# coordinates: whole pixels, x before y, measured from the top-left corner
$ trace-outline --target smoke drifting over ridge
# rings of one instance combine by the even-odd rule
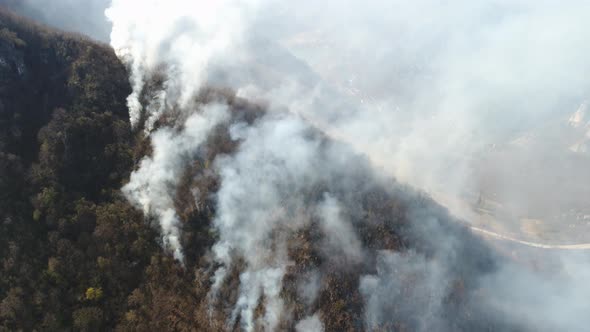
[[[420,203],[420,196],[388,178],[392,175],[421,189],[458,193],[472,182],[467,159],[484,145],[509,137],[544,120],[564,116],[584,100],[590,82],[584,73],[590,69],[586,36],[590,6],[581,0],[558,5],[548,1],[497,1],[440,3],[435,1],[398,2],[375,1],[361,5],[351,1],[281,3],[274,1],[114,1],[106,16],[113,22],[112,43],[120,58],[130,66],[133,91],[128,100],[131,122],[138,126],[145,120],[145,133],[150,136],[154,154],[144,159],[123,192],[147,214],[154,214],[160,225],[164,244],[182,261],[181,230],[172,199],[181,169],[196,156],[212,129],[223,123],[238,146],[235,154],[218,156],[213,166],[220,180],[213,226],[219,237],[211,252],[216,267],[210,297],[214,300],[237,259],[243,260],[238,296],[227,326],[238,324],[247,331],[260,327],[275,331],[292,314],[282,295],[283,281],[294,261],[289,255],[288,240],[303,229],[318,229],[322,239],[322,257],[336,266],[364,271],[358,286],[365,307],[361,325],[368,330],[399,320],[414,330],[476,330],[488,326],[510,330],[584,330],[590,323],[586,317],[590,289],[581,282],[589,269],[586,257],[558,257],[568,274],[551,275],[537,274],[498,257],[464,229],[454,225],[445,210],[430,203]],[[373,212],[359,199],[380,190],[410,206],[404,214],[411,223],[396,226],[410,248],[402,252],[387,250],[376,252],[361,239],[362,224]],[[226,105],[196,106],[192,98],[207,86],[230,87],[242,98],[265,100],[269,111],[254,123],[228,120]],[[321,316],[310,307],[305,317],[296,324],[298,330],[323,330]],[[476,314],[463,325],[458,316],[465,308],[454,308],[447,300],[465,287],[462,303]],[[160,116],[171,109],[183,114],[174,129],[154,126]],[[165,79],[156,92],[146,91],[153,74],[163,71]],[[313,292],[319,292],[312,277],[305,289],[311,289],[310,302],[315,303]],[[265,304],[262,317],[255,313],[262,298]],[[374,262],[375,269],[363,265],[363,261]],[[309,272],[325,277],[325,270]],[[357,154],[365,154],[371,165]]]

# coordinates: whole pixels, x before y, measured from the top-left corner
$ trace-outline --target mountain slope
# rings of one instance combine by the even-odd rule
[[[0,245],[0,330],[162,331],[241,330],[317,330],[335,331],[386,330],[428,331],[527,330],[530,326],[506,313],[495,301],[495,289],[486,287],[507,262],[452,219],[446,210],[424,195],[374,170],[367,160],[343,143],[335,142],[297,115],[238,97],[232,90],[215,87],[202,88],[187,100],[186,108],[166,102],[152,125],[145,124],[150,114],[142,114],[135,129],[130,126],[125,99],[130,92],[126,70],[110,48],[80,37],[55,32],[1,10],[0,19],[1,120],[0,125]],[[140,97],[144,111],[162,101],[157,98],[170,77],[157,71],[149,76]]]
[[[145,248],[156,248],[149,229],[143,226],[143,220],[119,196],[118,191],[132,164],[132,139],[124,97],[130,92],[125,69],[109,47],[92,42],[85,37],[57,32],[16,16],[0,8],[0,196],[0,256],[2,260],[0,271],[0,330],[63,330],[68,328],[85,329],[92,325],[97,329],[114,324],[117,313],[138,280],[138,273],[149,258],[134,254],[130,247],[139,239],[143,239]],[[85,298],[85,291],[98,288],[106,299],[99,300],[97,294]],[[112,273],[99,272],[101,268],[114,269]],[[108,236],[95,231],[106,228]],[[124,225],[117,226],[120,220],[127,220]],[[125,254],[114,260],[116,253]]]

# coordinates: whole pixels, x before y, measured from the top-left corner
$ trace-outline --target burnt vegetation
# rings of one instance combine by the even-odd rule
[[[110,48],[79,36],[53,31],[0,9],[0,331],[66,330],[95,331],[109,330],[132,331],[191,331],[240,329],[226,324],[238,296],[239,274],[243,267],[238,256],[216,298],[212,300],[208,295],[215,266],[208,253],[218,237],[211,223],[215,213],[215,193],[219,187],[219,178],[212,166],[216,157],[234,152],[240,143],[230,138],[226,124],[217,127],[197,156],[188,162],[176,191],[174,204],[182,223],[186,265],[182,266],[162,249],[159,236],[149,220],[123,198],[119,191],[140,159],[152,152],[142,124],[132,131],[125,102],[130,90],[127,71]],[[431,200],[392,181],[388,190],[366,174],[367,163],[359,157],[357,175],[345,186],[338,186],[340,174],[334,174],[334,179],[303,193],[307,200],[320,200],[324,192],[335,192],[347,207],[346,213],[367,252],[365,260],[351,261],[337,255],[326,255],[321,246],[323,235],[314,225],[313,217],[304,229],[287,232],[288,255],[292,262],[283,281],[282,297],[292,317],[282,317],[281,330],[293,330],[298,320],[318,312],[327,331],[364,331],[364,301],[359,289],[360,276],[376,273],[376,257],[380,250],[402,251],[413,250],[435,257],[437,246],[418,238],[408,225],[412,211],[421,210],[434,214]],[[458,317],[452,322],[455,330],[494,329],[494,324],[476,318],[465,305],[473,271],[457,270],[455,285],[447,296],[450,316]],[[237,98],[231,90],[208,88],[195,97],[195,110],[213,101],[221,101],[230,105],[232,121],[256,122],[266,107]],[[493,260],[482,253],[465,250],[464,264],[478,270],[493,269]],[[419,325],[420,316],[385,323],[381,330],[412,331]],[[297,287],[313,273],[318,273],[318,296],[310,299]],[[164,126],[179,127],[181,112],[169,110],[155,124],[156,128]],[[144,91],[144,102],[165,78],[155,75]],[[261,316],[265,305],[263,297],[256,311]],[[445,225],[453,231],[462,232],[457,226]],[[356,192],[346,192],[347,188],[357,188]],[[405,286],[412,288],[412,279]]]

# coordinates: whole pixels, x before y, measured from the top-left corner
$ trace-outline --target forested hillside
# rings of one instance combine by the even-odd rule
[[[120,197],[119,190],[133,163],[132,137],[125,102],[130,90],[125,69],[108,46],[95,43],[82,36],[57,32],[0,10],[0,299],[0,329],[8,331],[85,329],[91,326],[96,330],[115,325],[126,305],[128,295],[142,281],[142,272],[158,249],[154,236],[141,217]]]
[[[333,143],[318,130],[297,119],[284,122],[281,113],[266,115],[265,105],[238,98],[230,89],[204,88],[189,101],[194,115],[170,107],[158,118],[153,127],[171,139],[170,149],[188,146],[198,133],[188,132],[200,114],[219,104],[228,110],[226,118],[213,127],[204,144],[193,151],[182,152],[180,161],[168,166],[180,168],[170,199],[182,230],[178,240],[183,249],[183,259],[175,259],[167,249],[171,244],[158,231],[157,214],[144,213],[131,205],[121,191],[133,179],[130,173],[157,161],[161,152],[145,133],[145,118],[132,130],[125,99],[131,92],[127,72],[111,48],[79,36],[54,31],[0,10],[0,331],[47,331],[167,331],[240,330],[251,321],[253,330],[267,330],[270,319],[278,330],[295,330],[319,324],[327,331],[385,330],[414,331],[436,326],[443,330],[517,330],[514,322],[497,319],[497,313],[478,303],[487,293],[478,289],[478,277],[496,269],[497,258],[467,231],[452,223],[449,215],[427,197],[393,181],[378,178],[367,161],[343,144]],[[222,263],[211,253],[214,244],[228,235],[212,224],[218,213],[221,178],[233,176],[215,166],[239,160],[266,174],[238,188],[243,191],[254,188],[274,171],[273,155],[249,156],[244,152],[272,142],[256,141],[256,131],[272,131],[286,123],[285,132],[276,132],[276,140],[295,138],[292,148],[312,146],[317,153],[296,155],[314,172],[277,174],[279,208],[267,212],[278,221],[260,230],[262,245],[249,252],[245,242],[229,253],[232,259]],[[255,303],[244,303],[241,293],[246,277],[273,277],[249,270],[257,262],[275,264],[275,251],[289,258],[278,290],[256,290]],[[140,97],[147,105],[166,78],[154,72]],[[268,319],[268,313],[279,303],[285,313]],[[255,204],[264,190],[247,192]],[[240,213],[247,215],[261,206],[244,206]],[[433,311],[433,317],[421,316],[418,307]],[[253,317],[241,316],[251,308]],[[424,220],[420,225],[411,225],[412,220]],[[224,271],[226,277],[218,278],[217,271]],[[341,224],[336,215],[351,223]]]

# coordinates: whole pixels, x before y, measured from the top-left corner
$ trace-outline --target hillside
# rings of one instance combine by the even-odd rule
[[[540,326],[513,318],[496,300],[494,289],[487,286],[506,261],[452,219],[446,210],[425,195],[373,169],[368,160],[345,144],[334,141],[301,118],[285,110],[275,110],[264,103],[238,97],[230,88],[203,87],[181,106],[158,100],[169,77],[161,71],[150,72],[138,98],[144,110],[135,126],[131,126],[126,102],[131,90],[127,71],[112,49],[81,36],[56,32],[0,9],[0,327],[0,331],[154,331],[284,330],[289,331],[485,331],[489,330],[518,331]],[[145,110],[160,109],[155,119]]]
[[[119,196],[118,190],[129,173],[133,158],[132,141],[125,100],[130,91],[126,71],[108,46],[96,44],[85,37],[53,31],[0,9],[0,237],[0,255],[2,262],[0,269],[0,330],[55,330],[93,325],[97,328],[115,324],[118,310],[125,304],[127,294],[139,283],[139,273],[150,258],[144,254],[156,246],[149,230],[143,226],[143,221]],[[139,255],[130,250],[135,240],[145,238],[145,252]],[[85,294],[88,289],[98,289],[100,295]],[[101,268],[115,268],[113,273],[99,272]],[[103,293],[105,297],[98,308],[97,304]],[[122,220],[127,220],[125,224],[117,224]],[[125,237],[124,242],[115,237]],[[125,254],[117,259],[117,253]]]

